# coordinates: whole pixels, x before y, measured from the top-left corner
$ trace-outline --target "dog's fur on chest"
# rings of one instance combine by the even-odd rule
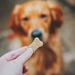
[[[44,45],[35,52],[35,53],[26,64],[29,68],[29,72],[28,70],[27,75],[54,75],[52,74],[56,75],[60,74],[59,75],[63,74],[63,64],[62,53],[62,49],[60,41],[57,30],[58,30],[58,28],[62,25],[63,19],[62,17],[63,15],[62,11],[59,5],[53,2],[47,1],[48,2],[44,1],[31,1],[27,2],[21,5],[16,5],[11,15],[9,22],[9,26],[14,32],[15,33],[18,35],[21,41],[23,46],[27,46],[32,42],[33,38],[31,35],[35,36],[33,34],[33,32],[37,32],[41,35],[37,36],[44,42]]]

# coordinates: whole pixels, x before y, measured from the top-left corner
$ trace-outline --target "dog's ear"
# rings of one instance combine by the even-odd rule
[[[56,31],[55,28],[58,28],[62,25],[63,21],[63,14],[62,10],[58,4],[57,3],[48,1],[47,4],[50,10],[52,19],[52,23],[51,27],[50,32],[53,33]]]
[[[18,16],[18,11],[21,5],[16,5],[13,10],[10,17],[9,22],[9,27],[15,31],[17,30],[18,24],[19,23]]]

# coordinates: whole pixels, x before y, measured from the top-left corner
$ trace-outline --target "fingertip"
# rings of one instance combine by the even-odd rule
[[[33,54],[33,49],[32,48],[28,48],[27,51],[29,53]]]
[[[23,73],[27,72],[28,70],[28,66],[23,66]]]
[[[32,48],[28,48],[27,50],[16,59],[16,61],[20,62],[20,64],[24,64],[32,55],[33,53],[33,49]]]
[[[26,66],[26,70],[28,70],[28,66]]]

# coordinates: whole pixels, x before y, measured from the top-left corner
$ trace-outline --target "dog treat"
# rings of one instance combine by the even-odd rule
[[[28,46],[27,47],[26,49],[31,48],[32,48],[34,53],[35,53],[35,52],[39,47],[43,46],[43,42],[38,39],[40,38],[35,38],[33,42]]]

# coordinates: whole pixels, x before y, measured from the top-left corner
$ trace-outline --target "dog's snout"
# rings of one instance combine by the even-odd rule
[[[40,38],[42,37],[42,32],[37,30],[38,31],[33,31],[31,35],[33,39],[37,37]]]

